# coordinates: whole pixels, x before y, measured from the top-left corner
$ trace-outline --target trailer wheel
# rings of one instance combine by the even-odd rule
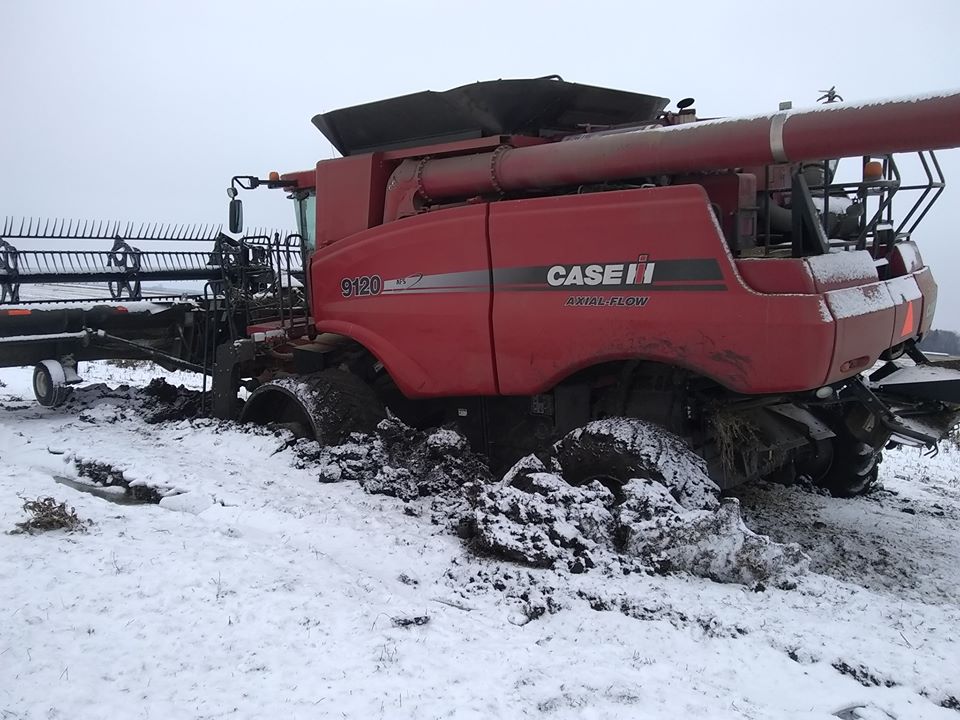
[[[54,360],[45,360],[35,365],[33,377],[33,388],[36,400],[43,407],[57,407],[64,401],[67,395],[66,378],[64,367],[58,362]]]
[[[247,400],[240,415],[240,421],[286,428],[298,437],[313,439],[328,445],[340,443],[353,432],[371,433],[385,416],[385,412],[372,388],[352,374],[336,369],[328,369],[311,375],[276,379],[257,387]]]

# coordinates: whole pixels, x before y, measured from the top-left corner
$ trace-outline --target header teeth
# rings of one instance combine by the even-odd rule
[[[6,217],[3,221],[0,236],[10,239],[32,238],[41,239],[76,239],[85,240],[112,239],[117,236],[130,240],[214,240],[223,226],[210,224],[182,224],[140,223],[104,220],[88,220],[25,218]]]
[[[0,230],[0,237],[8,240],[29,239],[112,240],[118,236],[129,241],[214,241],[222,232],[222,224],[192,224],[118,221],[102,220],[96,221],[82,220],[27,218],[16,218],[8,216],[4,218]],[[278,237],[282,240],[293,234],[289,231],[269,228],[250,228],[243,236],[264,241]],[[292,244],[300,244],[297,237]]]

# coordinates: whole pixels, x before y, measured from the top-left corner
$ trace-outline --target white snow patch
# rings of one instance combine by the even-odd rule
[[[831,291],[824,294],[832,314],[837,320],[874,313],[894,308],[896,304],[891,296],[886,283],[875,283],[875,284]]]
[[[851,282],[875,282],[878,278],[874,260],[868,251],[839,251],[827,254],[810,256],[805,259],[805,263],[809,266],[814,278],[819,284],[828,285]]]
[[[215,504],[215,500],[210,494],[199,492],[187,492],[183,493],[171,494],[161,498],[159,504],[161,508],[198,515],[207,510]]]
[[[797,578],[795,591],[721,584],[684,574],[661,577],[632,572],[572,574],[520,567],[476,556],[427,517],[407,513],[423,504],[365,493],[354,483],[318,484],[314,468],[299,468],[286,440],[269,432],[205,420],[148,425],[135,416],[85,423],[70,413],[23,406],[31,391],[29,370],[0,369],[0,531],[23,519],[22,497],[56,496],[95,522],[87,534],[8,535],[0,532],[0,713],[22,720],[56,717],[97,720],[107,717],[385,717],[714,718],[831,720],[833,711],[856,704],[903,719],[950,720],[960,689],[956,668],[960,650],[960,577],[955,570],[960,551],[960,455],[947,448],[936,459],[905,452],[888,453],[880,471],[886,491],[850,502],[776,486],[754,486],[741,499],[746,525],[782,543],[800,542],[814,571]],[[49,446],[122,467],[139,478],[159,467],[191,493],[230,498],[232,507],[216,504],[197,515],[154,507],[117,505],[53,482],[64,461]],[[428,624],[398,629],[390,618],[429,616]],[[156,371],[139,369],[143,385]]]
[[[907,272],[912,272],[924,266],[918,247],[913,241],[898,243],[895,247],[903,261]]]

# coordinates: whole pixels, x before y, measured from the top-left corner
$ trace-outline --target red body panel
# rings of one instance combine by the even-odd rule
[[[312,309],[318,330],[346,335],[361,343],[382,361],[402,392],[409,397],[496,394],[489,323],[490,311],[489,261],[486,234],[487,208],[485,204],[414,217],[354,235],[312,255],[310,266]],[[407,291],[343,297],[341,280],[379,276],[382,281],[407,280]],[[452,291],[444,287],[417,288],[416,276],[434,276],[459,271],[480,271],[480,284]]]
[[[815,282],[808,266],[804,260],[799,258],[748,258],[735,260],[737,270],[745,283],[758,292],[769,294],[781,294],[788,293],[811,294],[816,291]]]
[[[393,166],[383,161],[381,152],[318,162],[316,169],[317,220],[316,229],[316,247],[322,247],[379,224],[383,213],[384,189]]]
[[[935,286],[926,269],[881,282],[867,253],[838,257],[839,268],[808,260],[771,259],[733,262],[701,186],[680,186],[484,203],[423,214],[361,232],[317,252],[311,262],[313,309],[319,330],[344,334],[363,344],[382,361],[401,390],[410,398],[473,395],[528,395],[546,391],[576,371],[602,362],[630,359],[652,360],[686,368],[743,394],[805,391],[854,375],[873,364],[883,351],[924,331],[935,303]],[[358,294],[341,283],[378,276],[378,294]],[[742,280],[740,267],[752,282]]]
[[[836,348],[830,370],[829,381],[838,380],[870,367],[877,360],[880,353],[891,346],[891,338],[896,318],[896,307],[885,282],[878,282],[863,286],[836,290],[825,294],[830,311],[836,320],[837,330]]]
[[[719,270],[719,281],[667,279],[636,290],[594,290],[585,285],[544,292],[519,289],[502,290],[497,282],[494,298],[495,342],[501,393],[522,395],[543,391],[576,370],[604,361],[635,358],[658,361],[688,368],[737,391],[755,393],[808,389],[822,383],[832,354],[834,327],[824,315],[821,298],[815,295],[762,295],[746,288],[735,271],[702,189],[692,186],[503,202],[490,207],[491,254],[495,269],[524,266],[626,262],[644,254],[654,263],[710,258]],[[649,298],[644,305],[568,306],[570,297],[621,298]]]

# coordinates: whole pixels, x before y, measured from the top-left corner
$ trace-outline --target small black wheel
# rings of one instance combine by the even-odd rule
[[[45,360],[35,366],[33,377],[33,388],[37,402],[42,406],[51,408],[59,406],[65,399],[68,393],[64,368],[59,362],[52,360]]]
[[[866,494],[872,489],[878,478],[879,465],[882,460],[882,451],[850,437],[838,437],[835,442],[832,465],[817,483],[836,497],[850,498]]]

